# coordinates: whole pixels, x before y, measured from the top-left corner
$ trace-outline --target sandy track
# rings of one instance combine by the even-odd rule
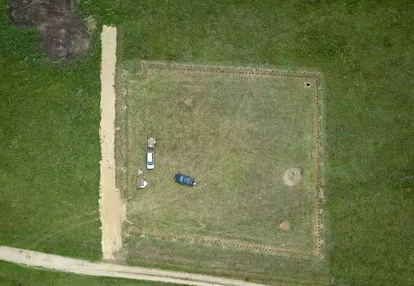
[[[102,45],[101,84],[101,116],[100,133],[102,158],[101,165],[100,198],[99,202],[100,208],[100,215],[102,226],[102,244],[103,260],[109,260],[114,259],[114,254],[122,248],[122,223],[125,218],[126,212],[125,205],[122,201],[121,195],[115,184],[115,161],[114,152],[115,130],[115,89],[116,43],[117,31],[115,27],[103,26],[103,30],[101,35]]]
[[[241,285],[252,286],[261,284],[256,284],[242,281],[203,275],[191,274],[183,272],[168,271],[139,267],[135,267],[120,265],[105,263],[96,263],[83,260],[75,259],[49,254],[33,251],[1,246],[0,247],[0,260],[21,264],[34,267],[41,267],[54,270],[79,274],[94,276],[100,276],[124,278],[172,283],[188,285]]]

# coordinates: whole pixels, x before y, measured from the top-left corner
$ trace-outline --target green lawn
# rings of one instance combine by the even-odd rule
[[[22,31],[7,25],[7,1],[1,1],[0,36],[0,211],[0,244],[90,259],[99,259],[101,255],[101,236],[98,206],[99,190],[99,166],[100,156],[99,129],[100,112],[99,108],[100,96],[100,48],[96,40],[93,52],[86,60],[65,68],[54,65],[35,52],[39,34],[33,31]]]
[[[414,212],[412,126],[412,81],[414,5],[413,1],[298,1],[122,1],[75,1],[86,16],[93,15],[102,23],[115,23],[124,30],[123,59],[158,60],[237,66],[314,67],[324,72],[325,82],[325,161],[324,166],[326,203],[324,207],[324,221],[327,232],[325,240],[330,273],[336,285],[408,285],[414,282],[414,253],[412,216]],[[69,69],[60,69],[44,63],[34,55],[36,33],[17,31],[6,26],[7,1],[3,0],[0,36],[1,164],[1,221],[0,243],[77,256],[96,258],[100,256],[100,235],[97,209],[99,170],[99,46],[90,59]],[[168,268],[177,263],[169,250],[174,246],[160,247],[151,247]],[[287,264],[290,275],[299,276],[306,280],[313,264]],[[83,89],[87,112],[80,115],[68,116],[81,103],[75,99],[79,88]],[[268,263],[267,273],[277,272],[284,264]],[[228,255],[230,269],[242,267]],[[81,159],[67,153],[72,145]],[[74,228],[62,227],[64,220]],[[189,260],[183,259],[179,262],[185,266]],[[47,124],[48,129],[35,127]],[[142,257],[140,263],[150,263]],[[49,174],[56,169],[56,175]]]
[[[412,158],[412,106],[413,48],[414,37],[412,28],[414,11],[413,3],[409,1],[343,1],[332,3],[321,1],[216,1],[199,2],[195,1],[180,1],[180,6],[173,1],[159,1],[155,4],[145,2],[116,2],[113,6],[114,13],[107,18],[122,25],[124,30],[124,44],[123,55],[125,59],[164,60],[238,66],[245,65],[269,65],[281,67],[317,67],[324,73],[325,83],[324,89],[326,114],[324,175],[326,200],[324,216],[327,231],[326,240],[331,274],[336,284],[361,285],[377,285],[382,284],[405,285],[413,282],[414,267],[412,238],[414,234],[411,218],[414,211],[413,175]]]
[[[48,271],[43,269],[29,268],[6,262],[0,261],[0,285],[9,286],[15,285],[24,286],[32,285],[36,286],[40,285],[44,286],[53,285],[60,285],[58,286],[66,285],[70,286],[74,285],[83,286],[92,286],[97,285],[101,286],[106,285],[140,285],[145,286],[168,285],[164,283],[147,282],[125,279],[121,279],[106,277],[99,277],[78,275],[54,271]],[[175,284],[167,284],[171,286]]]

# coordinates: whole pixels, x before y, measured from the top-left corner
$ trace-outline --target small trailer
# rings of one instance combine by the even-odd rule
[[[150,136],[148,140],[148,149],[154,149],[155,147],[156,140],[154,139],[157,139],[153,136]]]
[[[178,173],[174,176],[174,180],[179,183],[182,184],[190,186],[195,186],[196,184],[196,183],[193,177],[187,176],[180,173]]]

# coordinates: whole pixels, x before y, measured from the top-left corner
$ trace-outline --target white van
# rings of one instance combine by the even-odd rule
[[[147,169],[151,170],[154,169],[155,153],[155,149],[154,151],[156,141],[154,136],[150,136],[148,140],[147,153]]]
[[[150,150],[150,148],[147,152],[147,169],[151,170],[154,169],[155,166],[154,165],[155,158],[154,154],[155,156],[154,150]]]

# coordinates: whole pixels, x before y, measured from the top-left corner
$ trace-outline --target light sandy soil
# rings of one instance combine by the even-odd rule
[[[244,285],[248,286],[261,285],[237,280],[203,275],[192,274],[183,272],[167,271],[155,269],[139,267],[134,267],[107,263],[91,262],[84,260],[75,259],[49,254],[33,251],[1,246],[0,247],[0,260],[2,260],[34,267],[41,267],[54,270],[92,276],[100,276],[124,278],[172,283],[187,285]]]
[[[298,168],[290,168],[286,170],[284,174],[283,179],[284,184],[288,186],[292,186],[296,185],[302,180],[303,174],[302,170]]]
[[[101,117],[100,132],[102,157],[101,166],[100,197],[99,203],[100,207],[100,216],[102,224],[102,244],[103,260],[114,260],[114,254],[118,252],[122,247],[122,223],[125,219],[126,213],[125,205],[122,201],[121,195],[115,184],[115,163],[114,150],[115,128],[115,89],[116,43],[117,31],[115,27],[104,26],[101,36],[102,44],[101,84]]]

